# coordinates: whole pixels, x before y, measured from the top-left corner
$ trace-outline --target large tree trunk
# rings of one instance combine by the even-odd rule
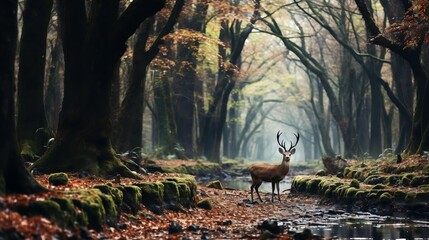
[[[106,176],[119,174],[130,177],[136,176],[120,162],[116,156],[111,144],[111,136],[112,132],[110,99],[113,73],[116,65],[126,48],[125,43],[143,21],[157,12],[163,7],[164,2],[155,0],[151,2],[143,1],[133,1],[118,19],[119,1],[94,0],[91,4],[87,20],[85,0],[75,0],[71,1],[59,1],[59,18],[61,26],[65,63],[64,97],[57,134],[53,145],[41,159],[31,166],[43,172],[86,170],[97,175]]]
[[[17,0],[0,1],[0,56],[2,56],[2,61],[0,61],[0,195],[12,193],[27,193],[25,194],[40,192],[45,190],[29,173],[25,168],[18,151],[18,145],[16,137],[14,116],[15,112],[14,95],[14,70],[17,36]]]
[[[18,81],[18,115],[17,130],[19,143],[21,147],[21,155],[27,160],[33,160],[35,154],[39,156],[45,151],[44,147],[51,135],[48,126],[44,107],[43,98],[45,71],[46,42],[48,25],[50,19],[53,0],[26,0],[23,15],[23,26],[20,47],[20,51]]]
[[[169,18],[160,32],[157,38],[149,48],[147,45],[148,40],[153,29],[157,28],[161,29],[161,23],[158,21],[158,27],[154,27],[155,21],[154,17],[148,19],[142,23],[138,32],[137,39],[134,47],[133,62],[130,77],[130,83],[123,101],[121,107],[117,123],[115,128],[116,144],[119,151],[124,151],[132,149],[136,147],[142,147],[142,141],[143,117],[145,102],[144,95],[148,68],[150,63],[158,55],[160,45],[165,41],[161,40],[169,33],[171,32],[179,16],[184,4],[184,0],[177,0]]]

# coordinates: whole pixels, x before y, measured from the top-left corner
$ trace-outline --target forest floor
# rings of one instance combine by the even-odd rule
[[[230,189],[221,190],[199,185],[198,190],[197,201],[201,199],[209,199],[213,206],[212,210],[206,210],[199,208],[192,208],[177,212],[167,210],[161,215],[156,215],[143,207],[136,215],[123,212],[115,227],[104,226],[100,232],[80,227],[73,229],[62,229],[49,220],[39,216],[27,217],[8,208],[18,202],[27,202],[37,200],[43,200],[62,191],[66,191],[87,188],[97,184],[103,184],[113,181],[95,178],[79,178],[72,175],[66,186],[53,186],[48,183],[48,175],[40,175],[35,178],[43,185],[53,191],[49,193],[34,195],[9,195],[5,197],[0,197],[0,232],[14,239],[68,239],[72,238],[77,239],[85,238],[90,239],[236,239],[240,238],[255,239],[267,233],[269,238],[271,233],[260,227],[264,220],[275,219],[293,221],[305,215],[308,210],[326,207],[317,198],[300,195],[294,195],[286,193],[281,194],[281,203],[277,199],[277,195],[274,203],[271,203],[271,194],[261,193],[264,203],[250,203],[250,192]],[[143,181],[158,181],[168,177],[178,175],[173,173],[151,173],[143,176]],[[134,179],[121,178],[121,184],[134,184]],[[276,238],[287,239],[291,238],[287,232],[277,234]],[[172,234],[172,227],[184,229]],[[268,221],[268,229],[272,222]]]

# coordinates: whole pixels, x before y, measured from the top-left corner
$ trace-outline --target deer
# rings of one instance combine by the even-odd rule
[[[282,161],[279,165],[271,164],[255,164],[251,166],[248,170],[250,175],[252,179],[251,190],[251,201],[253,204],[253,190],[255,189],[257,194],[260,201],[263,202],[260,196],[258,189],[263,182],[272,182],[272,197],[271,201],[274,202],[274,197],[275,187],[277,187],[278,200],[281,202],[280,198],[279,187],[279,182],[285,178],[289,171],[289,163],[291,156],[296,152],[295,148],[298,143],[299,139],[299,134],[294,134],[296,138],[296,143],[290,145],[289,149],[286,149],[285,142],[279,139],[282,133],[279,130],[277,133],[277,142],[280,146],[278,150],[283,157]]]

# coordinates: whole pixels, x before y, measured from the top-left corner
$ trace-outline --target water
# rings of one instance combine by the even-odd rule
[[[225,187],[234,189],[243,190],[249,190],[251,185],[251,178],[246,176],[242,176],[244,177],[227,178],[221,181]],[[280,193],[286,190],[289,190],[291,187],[292,178],[290,177],[286,177],[285,179],[281,181],[279,185],[280,189]],[[267,183],[263,182],[259,189],[259,192],[263,192],[270,193],[272,192],[272,185],[271,183]]]
[[[402,218],[396,218],[383,216],[373,215],[369,213],[362,213],[352,214],[346,213],[340,216],[324,215],[323,218],[301,219],[299,223],[287,221],[282,222],[289,231],[302,231],[302,229],[307,228],[311,230],[313,234],[315,234],[326,239],[338,238],[341,239],[429,239],[429,221],[414,220]]]
[[[285,220],[278,222],[285,227],[288,231],[295,232],[300,232],[306,228],[310,229],[312,233],[326,239],[419,239],[429,239],[429,220],[426,221],[403,218],[376,215],[366,212],[349,213],[345,212],[340,213],[330,210],[321,211],[320,209],[313,211],[306,211],[300,219],[291,221]],[[247,176],[242,177],[227,178],[221,181],[225,187],[242,190],[250,190],[251,178]],[[280,182],[280,191],[282,192],[290,189],[292,178],[287,176],[284,180]],[[263,183],[259,189],[262,192],[271,193],[271,183]]]

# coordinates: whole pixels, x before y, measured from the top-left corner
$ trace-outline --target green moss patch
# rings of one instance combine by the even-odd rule
[[[68,183],[69,179],[67,174],[62,172],[58,173],[54,173],[49,175],[48,180],[49,183],[55,186],[62,185],[66,185]]]
[[[206,186],[210,188],[213,188],[223,190],[224,188],[222,184],[219,180],[215,180],[210,182],[206,185]]]
[[[208,199],[204,199],[202,200],[197,203],[197,207],[208,210],[211,210],[212,209],[212,205],[210,201]]]

